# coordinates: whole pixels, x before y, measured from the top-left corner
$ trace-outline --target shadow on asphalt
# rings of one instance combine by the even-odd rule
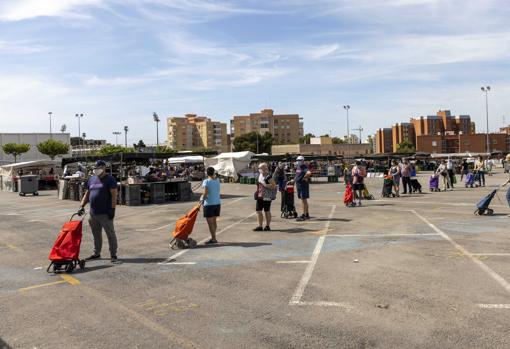
[[[104,265],[90,266],[89,267],[87,263],[85,267],[83,270],[79,269],[75,272],[82,274],[82,273],[86,273],[109,268],[113,267],[115,265]]]
[[[337,218],[315,218],[311,217],[311,221],[326,222],[348,222],[352,221],[351,219]]]
[[[0,349],[12,349],[12,347],[11,347],[5,342],[0,338]]]
[[[255,247],[266,246],[273,245],[270,243],[248,242],[231,242],[233,243],[225,242],[219,242],[218,244],[202,245],[197,246],[196,248],[200,249],[207,248],[228,247],[243,247],[248,248]]]
[[[295,228],[290,228],[288,229],[273,229],[268,233],[273,232],[279,232],[295,234],[296,233],[315,232],[317,231],[313,229]]]
[[[221,199],[239,198],[243,198],[248,196],[247,195],[243,195],[227,194],[221,194]]]
[[[120,263],[137,264],[144,264],[157,263],[161,263],[167,261],[167,259],[165,258],[148,258],[141,257],[137,258],[119,258]]]

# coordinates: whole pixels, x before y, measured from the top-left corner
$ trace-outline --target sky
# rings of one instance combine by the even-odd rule
[[[450,109],[454,115],[469,114],[477,124],[477,130],[485,132],[485,96],[479,87],[489,85],[489,119],[491,131],[510,121],[510,3],[506,0],[218,0],[0,0],[0,132],[49,132],[48,112],[52,112],[53,131],[58,130],[63,123],[72,135],[78,135],[78,123],[75,114],[82,113],[81,130],[87,137],[115,142],[114,132],[129,126],[128,140],[130,144],[142,139],[148,144],[156,143],[156,126],[152,119],[153,112],[157,112],[163,121],[168,117],[193,113],[226,122],[234,115],[246,115],[268,107],[281,114],[298,113],[304,118],[305,133],[346,135],[346,115],[343,105],[350,105],[350,128],[363,127],[363,137],[379,128],[423,115],[434,115],[439,109]],[[166,139],[166,123],[160,123],[160,140]]]

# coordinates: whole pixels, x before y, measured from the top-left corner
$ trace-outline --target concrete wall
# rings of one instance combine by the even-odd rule
[[[51,138],[49,133],[0,133],[0,163],[6,164],[14,162],[14,158],[12,155],[8,155],[3,152],[2,146],[7,143],[23,143],[30,144],[31,148],[29,152],[18,156],[17,162],[31,161],[36,160],[46,160],[50,158],[46,155],[42,154],[37,150],[37,144],[38,144]],[[53,133],[52,138],[70,145],[70,133]],[[72,154],[70,149],[69,156]]]

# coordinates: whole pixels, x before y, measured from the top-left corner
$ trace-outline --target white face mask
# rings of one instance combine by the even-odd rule
[[[97,168],[99,169],[94,169],[93,172],[94,175],[99,176],[103,174],[104,170],[101,168]]]

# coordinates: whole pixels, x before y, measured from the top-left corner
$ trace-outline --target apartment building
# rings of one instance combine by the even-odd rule
[[[424,135],[417,137],[416,150],[429,153],[463,153],[467,152],[478,153],[485,153],[487,149],[487,134],[447,134],[445,135]],[[510,135],[503,133],[491,133],[489,136],[490,152],[510,152]]]
[[[227,127],[226,123],[214,121],[204,116],[198,116],[195,114],[187,114],[183,117],[169,117],[167,120],[167,133],[168,145],[172,148],[178,150],[194,150],[202,148],[208,148],[222,152],[229,151],[228,137],[227,132]]]
[[[404,142],[408,142],[415,145],[416,141],[415,129],[412,123],[402,123],[398,124],[394,124],[392,127],[391,137],[392,139],[392,151],[396,151],[400,143]]]
[[[385,128],[381,129],[376,130],[376,153],[389,153],[393,151],[392,140],[392,128]]]
[[[302,118],[300,118],[298,114],[274,114],[273,109],[264,109],[258,113],[254,113],[244,116],[233,116],[230,122],[230,130],[232,138],[238,137],[251,132],[257,132],[260,134],[264,134],[268,132],[272,134],[276,143],[281,144],[294,144],[299,143],[299,139],[304,136]]]

